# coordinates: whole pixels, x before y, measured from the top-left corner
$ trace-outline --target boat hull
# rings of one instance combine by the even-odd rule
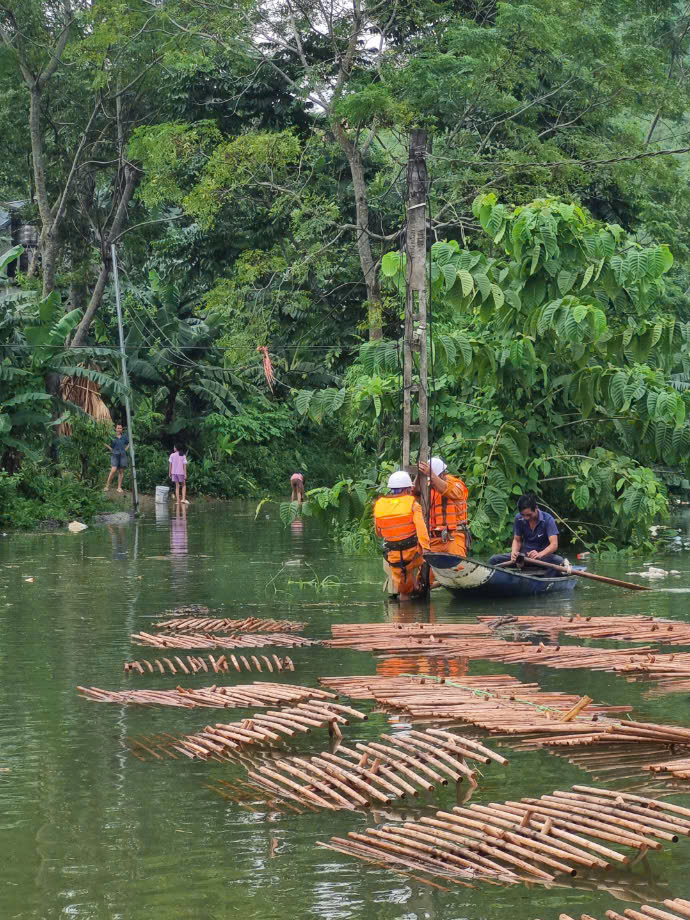
[[[577,576],[540,576],[518,573],[493,566],[468,558],[451,554],[435,553],[425,553],[425,560],[429,563],[436,582],[458,596],[487,597],[518,597],[573,590],[577,581]]]

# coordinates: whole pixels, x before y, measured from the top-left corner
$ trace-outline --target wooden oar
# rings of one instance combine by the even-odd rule
[[[635,584],[612,578],[578,570],[573,568],[570,572],[566,567],[525,556],[521,553],[517,558],[529,565],[535,565],[554,570],[567,575],[572,575],[606,583],[611,585],[634,590],[652,590],[649,586]],[[503,563],[499,563],[496,567],[503,567],[514,563],[510,560]]]

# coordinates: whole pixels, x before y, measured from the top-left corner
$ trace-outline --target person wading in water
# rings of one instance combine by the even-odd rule
[[[296,472],[291,475],[290,480],[292,492],[291,497],[291,502],[296,502],[303,503],[305,496],[305,481],[304,474],[300,472]]]
[[[406,471],[400,470],[392,474],[388,480],[389,495],[380,497],[375,503],[373,511],[376,534],[383,539],[384,569],[392,582],[392,594],[401,600],[405,600],[421,589],[420,577],[423,563],[423,550],[429,550],[429,538],[421,507],[412,493],[412,479]]]

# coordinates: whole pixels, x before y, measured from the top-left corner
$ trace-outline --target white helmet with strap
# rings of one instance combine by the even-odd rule
[[[430,462],[431,472],[439,476],[447,470],[447,464],[439,457],[433,457]]]
[[[388,487],[393,489],[408,488],[412,487],[412,481],[410,475],[406,472],[402,470],[392,473],[387,482]]]

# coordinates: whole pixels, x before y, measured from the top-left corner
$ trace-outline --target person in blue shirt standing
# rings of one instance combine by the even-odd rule
[[[509,561],[516,562],[520,553],[529,559],[536,559],[555,564],[562,565],[564,561],[562,556],[555,554],[558,547],[558,528],[552,515],[538,508],[536,496],[532,493],[522,494],[518,501],[518,512],[514,520],[514,534],[510,554],[496,554],[489,559],[489,565],[495,565]]]
[[[129,438],[127,434],[123,432],[123,427],[119,423],[116,427],[116,433],[111,443],[105,445],[111,454],[111,469],[105,486],[104,491],[109,491],[110,485],[114,475],[117,471],[118,477],[117,493],[123,493],[122,487],[124,472],[127,467],[127,459],[126,452],[129,448]]]

